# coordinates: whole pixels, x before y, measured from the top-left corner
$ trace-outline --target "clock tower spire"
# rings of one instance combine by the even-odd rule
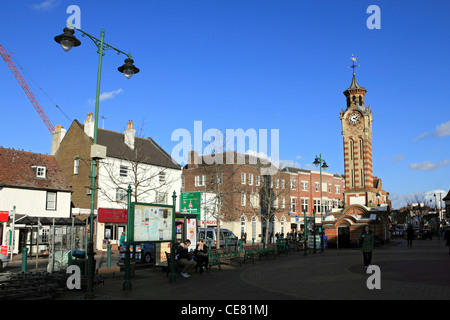
[[[355,70],[360,65],[355,65],[356,59],[352,54],[353,65],[348,68],[353,68],[353,74],[351,83],[349,88],[343,92],[346,98],[346,110],[341,110],[340,117],[342,125],[342,129],[344,153],[345,183],[344,199],[346,207],[352,204],[358,204],[368,206],[376,203],[376,191],[374,187],[374,182],[372,164],[372,123],[373,119],[371,109],[371,107],[365,107],[365,95],[367,90],[359,85],[356,79]]]

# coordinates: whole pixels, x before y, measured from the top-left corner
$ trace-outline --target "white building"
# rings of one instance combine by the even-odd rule
[[[36,244],[36,225],[32,228],[23,222],[32,218],[71,218],[71,189],[58,165],[55,157],[36,153],[0,148],[0,243],[4,254],[9,243],[10,233],[14,224],[14,240],[13,253],[20,253],[24,246],[29,247],[30,242]],[[44,247],[48,244],[49,228],[45,226],[40,232],[40,244]]]

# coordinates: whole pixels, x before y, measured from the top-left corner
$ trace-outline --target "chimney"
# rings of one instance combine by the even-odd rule
[[[88,113],[87,118],[84,122],[84,132],[91,138],[95,137],[94,136],[94,129],[95,125],[92,111],[91,113]]]
[[[63,138],[64,138],[66,131],[61,125],[57,125],[52,133],[52,140],[51,155],[54,155],[58,149]]]
[[[197,168],[199,163],[198,155],[198,151],[194,150],[190,150],[188,154],[188,167],[191,168]]]
[[[133,121],[129,120],[127,124],[127,128],[124,133],[124,141],[127,146],[131,149],[134,150],[135,134],[136,130],[134,129],[133,128]]]

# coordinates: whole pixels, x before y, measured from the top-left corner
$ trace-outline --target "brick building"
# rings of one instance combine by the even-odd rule
[[[127,129],[123,133],[97,128],[97,143],[106,147],[106,158],[99,161],[96,181],[98,188],[95,195],[95,249],[104,249],[105,240],[109,240],[111,244],[116,245],[122,232],[126,230],[127,213],[126,209],[128,184],[133,188],[132,201],[136,202],[170,204],[172,203],[171,195],[173,191],[179,192],[181,188],[181,166],[174,162],[170,156],[151,138],[144,139],[136,136],[132,121],[128,121]],[[52,151],[67,181],[72,187],[72,214],[82,219],[87,218],[90,214],[91,199],[90,194],[90,149],[93,142],[94,120],[91,112],[82,124],[76,119],[67,131],[59,126],[55,128],[53,135]]]
[[[304,210],[309,217],[315,216],[318,224],[321,220],[320,209],[320,172],[316,171],[287,167],[270,176],[261,175],[261,169],[266,166],[260,159],[245,155],[240,155],[246,160],[239,162],[237,158],[239,154],[232,153],[235,161],[231,163],[226,161],[226,153],[222,154],[224,161],[220,164],[207,162],[194,151],[190,155],[188,163],[183,170],[183,192],[199,192],[220,195],[221,201],[220,211],[216,215],[220,215],[221,227],[229,229],[236,235],[246,233],[249,240],[261,241],[265,234],[267,227],[266,219],[270,220],[267,231],[273,235],[277,233],[286,233],[296,230],[300,230],[304,219]],[[340,175],[322,172],[322,198],[324,206],[324,215],[328,212],[339,207],[343,202],[344,180]],[[270,202],[270,210],[266,209]]]

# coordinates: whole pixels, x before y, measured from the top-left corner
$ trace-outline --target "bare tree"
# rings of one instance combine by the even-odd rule
[[[173,185],[181,177],[171,170],[173,170],[174,165],[169,155],[151,140],[151,138],[146,139],[141,137],[142,133],[142,126],[140,132],[134,139],[134,145],[131,149],[127,144],[123,143],[115,151],[115,157],[111,157],[102,161],[103,173],[102,180],[107,187],[100,189],[101,194],[109,201],[117,203],[126,206],[126,191],[129,185],[132,189],[132,197],[135,202],[152,202],[164,204],[169,204],[169,192]],[[110,192],[115,190],[115,193]]]

